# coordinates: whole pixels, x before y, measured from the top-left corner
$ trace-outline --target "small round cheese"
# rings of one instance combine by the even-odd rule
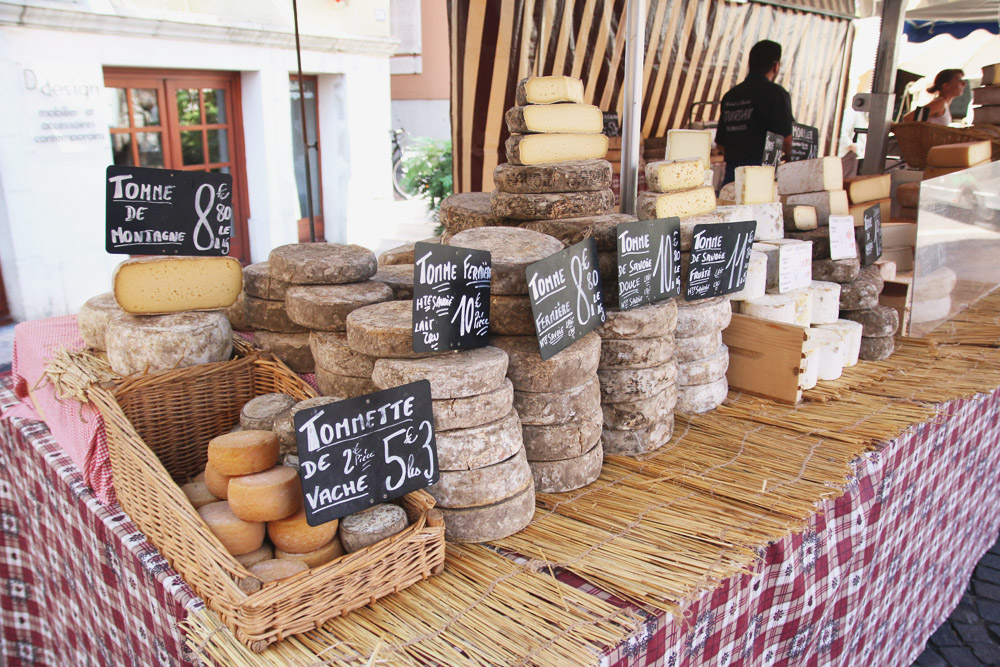
[[[330,285],[298,285],[290,287],[285,298],[285,308],[290,320],[310,330],[346,331],[346,317],[356,309],[373,304],[393,300],[393,290],[385,283],[369,280],[355,283]]]
[[[867,361],[880,361],[888,358],[894,351],[895,345],[893,336],[876,338],[870,337],[863,337],[860,345],[859,359]]]
[[[875,308],[878,304],[878,298],[882,289],[882,280],[880,276],[862,271],[854,282],[841,284],[840,306],[841,310],[862,310]]]
[[[210,492],[205,482],[192,482],[182,485],[181,489],[185,494],[195,509],[199,508],[210,503],[217,502],[219,498]]]
[[[447,399],[468,397],[492,391],[500,387],[506,376],[508,361],[507,353],[495,347],[487,346],[480,348],[459,351],[423,359],[379,359],[374,366],[372,381],[381,389],[396,387],[425,379],[430,381],[431,399]]]
[[[106,350],[105,337],[106,331],[112,319],[116,316],[124,312],[118,305],[113,294],[109,292],[91,298],[84,303],[77,316],[77,323],[81,336],[88,347],[102,351]]]
[[[922,324],[947,318],[951,311],[952,303],[951,296],[947,295],[940,298],[925,300],[916,300],[912,302],[910,324]]]
[[[288,559],[297,560],[303,562],[311,568],[315,568],[327,563],[345,554],[346,552],[340,540],[339,536],[335,536],[330,542],[313,551],[300,553],[288,552],[276,549],[274,556],[277,559]]]
[[[871,309],[859,310],[846,310],[842,312],[843,318],[857,322],[863,326],[862,335],[868,337],[883,337],[895,335],[899,327],[899,317],[897,309],[887,306],[877,306]],[[920,302],[914,302],[913,310],[917,310]]]
[[[232,475],[225,475],[218,472],[214,469],[210,463],[207,463],[204,473],[204,482],[209,492],[218,499],[224,500],[228,498],[228,485]]]
[[[278,393],[270,393],[258,396],[246,403],[240,412],[240,424],[243,430],[258,430],[269,431],[273,429],[275,419],[284,412],[290,409],[296,402],[294,398],[286,394]]]
[[[284,579],[309,570],[309,566],[301,561],[287,559],[275,559],[262,561],[253,565],[248,568],[249,572],[255,576],[263,583]]]
[[[825,329],[817,328],[807,328],[806,332],[808,342],[817,349],[817,380],[822,381],[829,381],[838,379],[842,374],[844,363],[844,341],[839,333]]]
[[[861,339],[863,335],[863,325],[855,321],[844,319],[840,319],[833,323],[820,325],[816,328],[828,329],[837,332],[845,343],[844,348],[844,367],[850,367],[856,365],[859,359],[859,355],[861,343]]]
[[[678,363],[685,363],[700,359],[707,358],[716,352],[722,344],[722,336],[721,332],[710,332],[705,335],[675,340],[676,351],[675,355]]]
[[[553,461],[530,461],[530,469],[534,482],[536,493],[560,493],[575,490],[591,484],[599,478],[604,456],[602,444],[599,439],[590,450],[579,456],[568,459]]]
[[[678,399],[676,410],[683,413],[700,413],[709,411],[714,409],[724,401],[728,392],[728,380],[724,377],[714,382],[701,385],[692,385],[678,388]]]
[[[839,307],[841,286],[837,283],[813,280],[810,285],[812,302],[811,309],[810,325],[828,324],[836,322],[839,318]]]
[[[232,353],[232,329],[224,314],[219,311],[186,312],[163,315],[139,316],[123,313],[115,317],[107,327],[105,339],[109,364],[115,372],[125,376],[133,373],[156,372],[228,360]]]
[[[377,269],[376,257],[372,251],[357,245],[345,245],[334,243],[303,243],[280,246],[272,250],[268,260],[270,274],[279,280],[298,285],[318,285],[352,283],[367,280],[373,276]]]
[[[219,540],[229,553],[236,556],[248,553],[259,549],[263,543],[265,532],[265,524],[261,522],[248,522],[241,519],[234,514],[228,502],[223,501],[201,506],[197,511],[210,530]]]
[[[302,503],[302,490],[297,470],[286,466],[277,466],[262,472],[234,477],[230,480],[228,488],[228,500],[233,513],[247,521],[273,521],[287,517],[298,511]]]
[[[264,471],[276,466],[279,454],[279,443],[276,435],[270,431],[256,430],[244,430],[239,432],[224,434],[210,440],[208,447],[208,461],[214,471],[228,476],[245,475]],[[209,473],[206,467],[206,480]]]
[[[382,503],[343,518],[340,522],[340,539],[346,551],[352,553],[373,545],[404,530],[408,524],[407,517],[403,509],[397,505],[386,503]]]
[[[307,521],[305,507],[300,507],[298,511],[284,518],[269,521],[267,525],[268,536],[277,549],[286,552],[301,553],[314,551],[329,543],[337,534],[339,522],[335,519],[316,526],[310,526]]]
[[[499,420],[508,414],[513,407],[514,393],[513,386],[509,379],[504,378],[500,386],[495,390],[464,398],[433,400],[432,405],[435,432],[475,427]]]
[[[925,275],[921,275],[914,280],[913,285],[914,301],[927,301],[943,299],[952,293],[957,283],[957,274],[947,266],[942,266]]]
[[[766,292],[767,272],[767,257],[764,253],[757,251],[751,251],[750,259],[748,265],[745,285],[743,289],[730,295],[730,301],[741,301],[760,298],[764,296]]]
[[[760,319],[790,324],[795,324],[796,312],[796,300],[789,294],[767,294],[761,298],[743,301],[739,302],[739,310],[740,314]]]
[[[828,259],[812,261],[812,277],[814,280],[834,282],[842,284],[851,282],[857,279],[861,268],[859,259],[855,258],[850,259],[828,260]]]

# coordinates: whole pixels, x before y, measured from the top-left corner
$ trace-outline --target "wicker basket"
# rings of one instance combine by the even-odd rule
[[[974,126],[970,128],[955,128],[927,122],[903,122],[892,125],[892,130],[898,143],[902,157],[911,168],[922,169],[926,167],[927,155],[931,147],[946,144],[987,140],[992,142],[992,160],[1000,160],[1000,135],[993,126]]]
[[[442,570],[445,552],[443,520],[430,495],[421,490],[400,499],[411,523],[406,530],[373,546],[289,578],[263,585],[229,554],[197,514],[178,485],[204,469],[209,439],[230,430],[238,421],[239,411],[248,400],[265,393],[282,392],[301,400],[315,396],[315,392],[281,362],[264,355],[252,354],[236,360],[129,378],[115,386],[93,387],[88,394],[105,418],[115,489],[122,506],[140,529],[243,643],[256,652],[290,635],[314,629],[327,620],[366,605]]]

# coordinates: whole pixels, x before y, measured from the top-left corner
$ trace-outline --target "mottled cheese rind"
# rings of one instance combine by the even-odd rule
[[[866,361],[880,361],[886,359],[893,354],[895,347],[895,338],[892,336],[878,338],[868,337],[862,337],[859,354],[859,359]]]
[[[602,159],[606,156],[608,148],[608,138],[602,134],[562,133],[552,134],[513,134],[507,140],[505,146],[508,162],[518,165],[534,165],[575,160],[585,160]]]
[[[439,211],[439,219],[447,231],[454,234],[468,229],[503,225],[507,221],[492,214],[491,193],[471,192],[451,195],[442,200]],[[442,235],[441,243],[446,243],[447,239]]]
[[[105,341],[110,366],[117,374],[150,373],[228,360],[232,354],[232,330],[228,320],[220,311],[205,311],[152,316],[138,316],[122,313],[112,319],[106,330]]]
[[[678,370],[676,384],[681,387],[706,384],[724,378],[729,364],[729,353],[728,348],[724,343],[711,355],[705,358],[678,364]]]
[[[578,457],[589,451],[600,438],[602,423],[602,412],[598,409],[589,414],[578,414],[574,420],[562,424],[544,425],[522,425],[524,447],[528,461],[552,461]]]
[[[531,522],[535,509],[535,496],[534,483],[530,483],[515,496],[493,504],[477,507],[455,509],[449,508],[438,508],[445,518],[445,541],[473,543],[494,541],[508,537],[522,530]]]
[[[389,503],[382,503],[348,516],[340,520],[339,534],[341,542],[348,553],[352,553],[373,545],[404,530],[408,524],[406,513],[400,506]]]
[[[602,215],[552,220],[541,220],[521,223],[520,227],[548,235],[559,240],[566,248],[588,238],[594,238],[599,251],[615,252],[617,248],[617,226],[624,222],[632,222],[638,220],[635,216],[619,213],[610,213]]]
[[[310,349],[316,366],[320,366],[329,370],[340,374],[354,377],[371,378],[374,369],[375,357],[354,351],[348,344],[346,333],[336,332],[313,331],[308,334]]]
[[[330,285],[296,285],[289,288],[285,298],[285,306],[289,319],[298,324],[311,330],[346,331],[346,317],[355,309],[376,303],[393,300],[393,293],[389,286],[381,282],[369,280],[355,283]]]
[[[317,365],[315,369],[316,382],[320,392],[326,395],[351,398],[375,392],[380,389],[370,378],[356,377],[339,374]]]
[[[724,378],[708,384],[679,387],[678,392],[678,402],[675,410],[684,413],[703,413],[714,409],[723,403],[728,393],[728,381]]]
[[[675,339],[680,339],[700,336],[725,329],[730,323],[732,316],[732,307],[728,295],[695,301],[678,301],[678,312],[677,325],[674,333]],[[679,345],[684,343],[678,341]]]
[[[514,405],[514,392],[512,383],[505,378],[499,388],[492,391],[464,398],[433,400],[432,404],[435,431],[437,432],[474,427],[499,420],[509,413]]]
[[[655,303],[628,310],[606,309],[606,321],[595,330],[602,339],[656,338],[673,334],[676,328],[678,315],[677,301],[673,298]]]
[[[840,319],[835,322],[829,324],[817,325],[817,328],[826,329],[839,333],[844,343],[844,367],[850,367],[856,365],[859,359],[859,354],[863,330],[863,325],[852,320]]]
[[[449,399],[469,397],[498,389],[505,379],[508,363],[507,353],[495,347],[488,346],[422,359],[378,359],[374,365],[372,380],[380,389],[386,389],[428,379],[432,399]]]
[[[709,356],[715,352],[722,344],[722,331],[711,331],[705,334],[681,339],[675,339],[676,349],[676,358],[678,363],[682,363],[704,358]]]
[[[497,166],[493,175],[496,190],[511,193],[548,193],[593,191],[611,188],[613,172],[611,163],[602,159],[595,160],[580,160],[538,165],[517,165],[506,163]]]
[[[148,315],[176,313],[190,311],[223,309],[233,304],[242,290],[243,274],[239,261],[231,257],[188,257],[175,256],[127,259],[116,267],[112,279],[115,298],[121,308],[128,313]]]
[[[279,246],[270,252],[268,262],[271,275],[282,281],[294,284],[303,284],[307,285],[352,283],[367,280],[373,276],[377,269],[377,261],[373,251],[358,245],[345,245],[334,243],[302,243]]]
[[[508,375],[517,391],[540,392],[552,392],[566,390],[580,385],[592,379],[599,363],[601,339],[596,333],[592,332],[544,362],[540,357],[537,338],[530,336],[491,336],[491,344],[504,350],[509,355]]]
[[[670,384],[675,383],[678,365],[675,359],[669,362],[649,368],[637,369],[598,370],[598,378],[601,386],[602,402],[611,403],[632,400],[640,397],[654,395],[662,391]]]
[[[602,339],[600,369],[643,368],[660,365],[673,359],[675,352],[674,336],[667,335],[662,337],[639,339]]]
[[[258,298],[246,295],[244,298],[246,306],[246,312],[247,320],[252,330],[263,330],[281,333],[308,333],[308,328],[292,321],[288,316],[285,302]]]
[[[825,329],[817,328],[806,328],[807,344],[814,346],[817,352],[817,381],[830,381],[838,379],[842,374],[844,366],[844,341],[839,333]]]
[[[648,428],[658,423],[673,412],[677,399],[677,385],[673,383],[668,385],[660,392],[651,396],[637,398],[633,400],[602,404],[603,421],[605,430],[635,430]]]
[[[841,310],[861,310],[875,308],[878,304],[878,298],[884,286],[884,281],[874,268],[869,267],[860,271],[857,279],[849,283],[842,283],[841,287],[840,306]]]
[[[490,295],[489,330],[491,334],[506,335],[534,335],[536,331],[535,324],[529,297],[525,295]]]
[[[756,251],[751,251],[751,255],[748,263],[747,270],[746,280],[744,288],[738,292],[733,293],[729,295],[731,301],[742,301],[759,298],[765,295],[767,282],[767,256],[763,253]]]
[[[861,268],[860,261],[857,257],[848,259],[832,260],[814,260],[812,263],[812,276],[815,280],[835,282],[842,284],[851,282],[857,279]]]
[[[103,351],[106,349],[105,337],[107,329],[112,319],[123,312],[115,299],[114,294],[109,292],[88,299],[81,308],[77,316],[77,325],[84,343],[90,348]]]
[[[380,265],[378,270],[371,280],[386,284],[391,290],[393,300],[411,300],[413,296],[414,272],[414,264]]]
[[[351,311],[346,319],[347,341],[353,351],[376,358],[417,358],[431,356],[435,353],[418,353],[413,350],[412,307],[413,301],[385,301]]]
[[[529,462],[530,469],[534,482],[536,493],[561,493],[575,490],[586,486],[597,480],[600,475],[603,462],[603,448],[599,440],[589,451],[579,456],[568,459],[555,461],[535,461]]]
[[[286,394],[280,393],[268,393],[253,398],[244,405],[240,413],[240,424],[243,429],[269,431],[273,430],[275,419],[280,415],[294,406],[296,402],[294,398]]]
[[[837,283],[822,281],[812,281],[810,286],[812,300],[810,326],[835,323],[839,318],[840,292],[842,287]]]
[[[761,319],[789,324],[795,324],[796,311],[794,298],[787,294],[768,294],[757,299],[743,301],[739,302],[740,314]]]
[[[674,414],[663,415],[661,420],[647,427],[631,430],[612,430],[607,428],[603,430],[601,440],[606,455],[631,456],[638,456],[652,452],[668,443],[673,434],[674,424]]]
[[[466,470],[441,470],[438,482],[426,489],[435,499],[437,507],[452,508],[465,508],[492,504],[506,499],[518,493],[531,478],[531,472],[525,455],[525,451],[522,447],[512,456],[504,460],[488,466]]]
[[[455,235],[449,240],[448,244],[457,247],[490,251],[492,264],[491,294],[508,295],[521,295],[529,293],[525,271],[528,265],[545,258],[563,249],[563,244],[557,239],[531,230],[514,227],[495,227],[470,229]]]
[[[499,420],[475,427],[441,432],[436,434],[438,461],[440,470],[467,470],[489,466],[509,458],[522,448],[523,442],[520,423],[516,411],[512,411]]]
[[[330,396],[321,396],[300,401],[275,418],[272,430],[279,439],[280,451],[281,456],[297,453],[296,440],[294,425],[294,415],[307,408],[317,407],[341,400],[344,397]]]
[[[601,395],[598,380],[596,376],[578,386],[555,392],[534,392],[514,391],[513,403],[523,426],[528,425],[542,426],[567,423],[574,420],[580,415],[590,415],[601,409]]]
[[[842,314],[843,318],[857,322],[862,325],[862,335],[866,337],[883,337],[895,335],[899,327],[899,318],[898,311],[893,307],[880,305],[870,309],[858,310],[845,310]],[[915,307],[918,302],[914,302]]]
[[[390,249],[383,252],[377,257],[378,267],[383,267],[404,264],[412,265],[414,262],[414,243],[408,243]],[[441,237],[436,237],[439,241]]]
[[[541,76],[539,77],[528,77],[520,80],[517,85],[515,95],[516,104],[521,107],[530,104],[549,104],[566,102],[580,104],[584,103],[584,89],[582,79],[564,76]]]
[[[305,333],[293,334],[265,331],[255,331],[253,337],[254,345],[271,353],[283,362],[292,370],[297,373],[309,373],[314,372],[315,365],[309,343],[310,334]]]
[[[287,290],[291,283],[279,280],[270,274],[268,262],[259,262],[243,267],[243,288],[246,294],[258,298],[272,300],[284,300]]]
[[[584,217],[610,213],[614,206],[614,192],[610,189],[590,191],[530,194],[522,193],[508,193],[494,190],[491,202],[495,215],[517,220],[535,220]]]

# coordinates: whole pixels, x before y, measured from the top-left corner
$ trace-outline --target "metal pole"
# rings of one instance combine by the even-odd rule
[[[861,171],[865,175],[880,174],[884,171],[889,128],[892,118],[898,47],[902,32],[905,9],[905,0],[884,0],[882,10],[879,41],[873,77],[871,108],[869,114],[869,127],[865,155]]]
[[[294,23],[297,63],[299,96],[302,132],[302,137],[304,148],[305,173],[306,183],[310,238],[310,242],[316,242],[313,202],[311,183],[310,156],[310,146],[307,135],[306,110],[302,66],[298,19],[297,14],[297,0],[292,0],[293,8]]]
[[[646,0],[628,0],[626,21],[627,25],[624,101],[622,119],[622,139],[620,193],[620,212],[635,215],[638,183],[638,165],[641,123],[642,88]]]

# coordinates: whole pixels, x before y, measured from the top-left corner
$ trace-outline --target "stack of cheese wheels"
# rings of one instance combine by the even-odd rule
[[[595,331],[601,336],[601,352],[598,373],[600,383],[603,418],[602,442],[605,454],[637,456],[649,453],[666,444],[672,436],[674,423],[673,412],[678,397],[674,333],[678,318],[676,301],[671,299],[624,311],[608,308],[606,321]]]
[[[292,321],[287,314],[285,299],[290,283],[271,274],[268,262],[259,262],[243,267],[244,278],[242,323],[238,324],[232,311],[230,315],[234,327],[254,332],[254,342],[257,347],[270,351],[296,372],[313,372],[314,364],[308,344],[308,329]]]
[[[955,288],[957,281],[957,276],[953,270],[946,266],[940,266],[935,270],[912,279],[912,290],[913,298],[910,319],[910,324],[924,324],[946,319],[952,310],[952,299],[951,295]]]
[[[378,269],[372,280],[384,283],[390,287],[395,300],[412,300],[413,296],[414,270],[414,251],[415,243],[410,243],[395,247],[381,253],[378,258]],[[441,243],[442,238],[439,236],[421,241],[423,243]]]
[[[843,185],[848,197],[849,212],[854,218],[856,226],[864,226],[864,211],[876,205],[880,206],[881,220],[888,222],[890,218],[891,204],[891,175],[887,174],[875,175],[856,176],[843,179]]]
[[[985,124],[1000,125],[1000,63],[982,66],[982,73],[981,86],[972,90],[973,102],[976,106],[974,110],[974,123],[978,125]]]
[[[493,213],[490,193],[472,192],[451,195],[442,200],[439,212],[439,219],[444,229],[440,238],[442,243],[446,243],[456,234],[469,229],[484,227],[516,226],[520,221],[506,219]]]
[[[724,401],[729,391],[726,377],[729,361],[728,347],[722,342],[722,332],[729,324],[732,318],[732,307],[728,295],[688,302],[679,299],[675,337],[677,361],[677,411],[687,413],[700,413],[712,410]]]
[[[804,206],[811,206],[815,208],[818,226],[827,226],[830,215],[850,215],[847,193],[844,189],[843,169],[840,158],[834,157],[817,158],[783,163],[776,169],[777,189],[782,201],[787,207]]]
[[[898,312],[892,307],[879,305],[879,297],[884,285],[882,277],[873,265],[861,270],[856,280],[841,285],[840,305],[842,318],[863,324],[863,331],[859,356],[863,360],[875,361],[888,358],[894,352],[894,337],[898,330],[899,324]]]
[[[230,359],[232,349],[232,329],[223,311],[235,303],[241,291],[243,279],[239,261],[229,257],[151,257],[125,260],[116,268],[113,278],[113,297],[120,311],[103,295],[87,302],[78,320],[88,345],[106,350],[111,368],[121,375],[162,371]]]
[[[446,540],[462,542],[480,542],[500,539],[523,529],[531,520],[534,510],[534,486],[525,453],[518,414],[513,405],[514,394],[512,382],[507,377],[508,355],[497,347],[489,346],[418,359],[379,359],[375,364],[373,380],[378,387],[384,389],[426,379],[430,384],[440,477],[438,483],[428,489],[445,517]]]

